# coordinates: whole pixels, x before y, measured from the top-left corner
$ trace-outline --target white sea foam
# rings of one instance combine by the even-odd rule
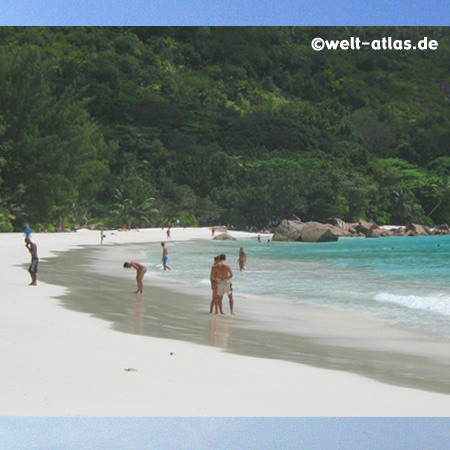
[[[406,295],[399,295],[386,292],[381,292],[375,295],[374,300],[381,302],[397,304],[408,308],[424,310],[447,315],[450,315],[450,296],[443,294],[428,296]]]
[[[270,248],[251,241],[235,242],[231,241],[213,242],[177,243],[176,251],[171,252],[170,264],[172,268],[181,267],[179,272],[164,272],[165,277],[204,289],[209,289],[209,276],[214,255],[224,251],[234,272],[233,287],[237,300],[241,295],[278,299],[293,303],[364,311],[417,329],[425,329],[448,336],[448,317],[450,313],[450,285],[448,270],[447,236],[409,239],[393,237],[379,240],[351,239],[317,245],[304,245],[300,243],[276,243]],[[148,246],[146,260],[155,262],[154,271],[162,270],[160,263],[160,247]],[[245,247],[248,258],[246,271],[240,273],[237,260],[239,246]]]
[[[159,273],[154,271],[148,270],[146,274],[148,276],[155,276],[159,275]]]

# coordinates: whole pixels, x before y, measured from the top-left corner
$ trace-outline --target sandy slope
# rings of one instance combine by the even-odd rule
[[[448,416],[450,412],[450,396],[391,386],[348,373],[315,368],[288,362],[245,357],[223,353],[219,349],[177,341],[120,333],[110,329],[108,322],[62,308],[54,298],[64,292],[63,288],[38,282],[38,287],[28,286],[30,279],[25,266],[30,259],[21,234],[0,234],[1,291],[0,338],[0,358],[2,365],[0,380],[0,414],[27,416],[200,416]],[[81,245],[100,245],[100,232],[80,231],[76,233],[34,234],[31,238],[37,243],[40,258]],[[157,242],[161,240],[161,229],[108,233],[105,244],[119,243]],[[174,240],[211,239],[210,229],[173,229],[172,236]],[[241,232],[235,232],[236,237],[250,236]]]

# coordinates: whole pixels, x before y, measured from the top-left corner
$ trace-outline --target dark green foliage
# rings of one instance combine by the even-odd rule
[[[108,170],[107,161],[111,155],[102,135],[85,110],[86,101],[78,99],[73,89],[69,86],[59,98],[52,95],[48,80],[49,67],[41,58],[37,48],[25,46],[19,48],[0,51],[0,75],[1,79],[0,94],[2,107],[4,130],[0,138],[0,155],[5,159],[5,166],[3,170],[3,191],[13,204],[18,201],[16,188],[18,184],[23,186],[20,199],[23,205],[23,212],[27,219],[35,223],[42,221],[62,219],[79,200],[93,196],[103,187],[103,179]],[[26,219],[20,216],[15,219]]]
[[[292,216],[307,220],[324,220],[337,216],[349,221],[372,218],[381,223],[450,222],[449,160],[450,34],[447,28],[245,27],[21,27],[0,29],[0,226],[3,232],[26,222],[47,224],[67,220],[82,224],[98,218],[110,226],[121,226],[126,222],[137,226],[156,225],[162,220],[194,225],[221,222],[237,226],[258,225]],[[327,39],[347,39],[355,35],[365,42],[385,36],[416,41],[426,36],[439,42],[438,51],[312,51],[310,43],[317,35]]]

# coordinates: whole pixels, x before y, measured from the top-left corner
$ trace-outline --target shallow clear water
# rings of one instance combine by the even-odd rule
[[[164,272],[162,268],[160,244],[149,246],[142,250],[142,259],[148,265],[150,272],[197,286],[208,286],[210,270],[215,254],[224,253],[234,272],[233,287],[237,295],[247,294],[291,301],[295,303],[331,307],[369,312],[403,327],[450,336],[450,236],[429,237],[395,237],[374,239],[358,238],[342,238],[337,242],[328,243],[272,242],[269,248],[266,241],[228,241],[168,242],[169,265],[175,270]],[[239,272],[237,259],[240,246],[247,252],[247,265],[245,272]]]

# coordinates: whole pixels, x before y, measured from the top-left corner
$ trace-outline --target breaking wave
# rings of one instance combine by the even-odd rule
[[[397,304],[407,308],[423,310],[433,312],[450,316],[450,296],[443,294],[428,296],[404,295],[400,295],[384,292],[382,292],[375,295],[374,300],[381,302]]]

